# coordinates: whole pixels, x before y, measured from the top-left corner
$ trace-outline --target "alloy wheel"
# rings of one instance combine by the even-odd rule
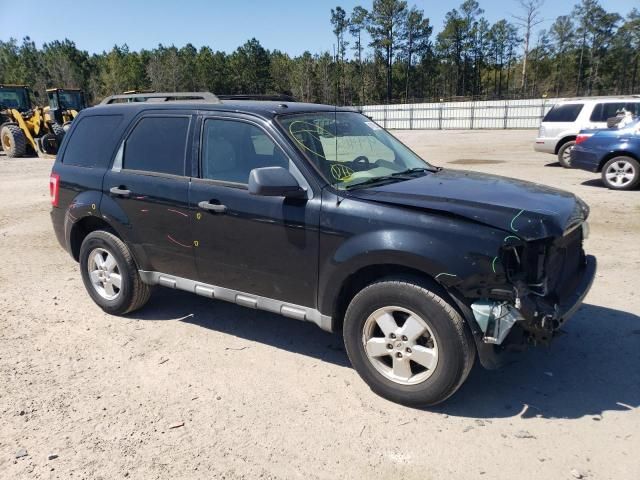
[[[88,257],[87,266],[91,283],[96,292],[102,297],[107,300],[115,300],[121,292],[122,278],[118,264],[113,254],[102,248],[96,248],[90,252]]]
[[[438,348],[436,339],[430,327],[420,316],[410,310],[395,306],[387,306],[374,311],[366,320],[363,329],[362,342],[367,358],[378,372],[389,380],[402,385],[412,385],[420,383],[429,378],[434,372],[438,362]]]
[[[623,187],[634,179],[636,173],[633,164],[623,159],[610,163],[605,173],[605,177],[610,184],[616,187]]]

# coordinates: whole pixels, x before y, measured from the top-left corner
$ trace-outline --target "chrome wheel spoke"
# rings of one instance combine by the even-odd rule
[[[437,354],[434,349],[425,347],[416,344],[413,348],[411,356],[411,360],[419,364],[428,369],[432,369],[435,367],[437,360]]]
[[[121,275],[116,273],[112,273],[109,277],[110,282],[119,290],[121,289]]]
[[[95,265],[97,269],[103,269],[104,267],[104,260],[101,253],[96,253],[93,259],[94,265]]]
[[[113,256],[108,254],[105,260],[104,261],[104,268],[109,272],[113,272],[114,268],[118,265],[117,264],[114,257]]]
[[[375,321],[384,334],[387,336],[394,332],[399,328],[392,314],[387,312],[385,312],[375,318]]]
[[[101,281],[99,272],[96,270],[92,270],[94,271],[90,271],[90,278],[93,284],[99,284],[103,283]]]
[[[366,344],[366,348],[367,354],[373,357],[377,357],[391,354],[387,347],[388,343],[384,338],[373,338],[368,340]]]
[[[393,370],[393,375],[403,380],[409,380],[412,375],[412,373],[408,359],[402,358],[398,358],[394,356],[393,359],[393,365],[392,372]]]
[[[426,326],[420,318],[415,316],[409,316],[406,320],[403,326],[400,331],[400,334],[406,336],[409,341],[413,341],[419,337],[426,330]]]
[[[113,287],[113,285],[110,281],[106,281],[104,284],[104,289],[108,296],[114,296],[116,292],[115,291]]]

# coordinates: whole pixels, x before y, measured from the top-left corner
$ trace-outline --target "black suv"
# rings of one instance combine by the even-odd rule
[[[452,395],[465,380],[477,355],[485,368],[497,367],[510,347],[547,342],[581,303],[595,277],[595,259],[582,251],[589,208],[572,194],[536,184],[483,174],[442,169],[427,163],[370,119],[350,109],[304,103],[237,100],[221,102],[211,95],[184,100],[172,93],[171,101],[135,101],[101,105],[81,111],[63,141],[50,178],[53,227],[60,243],[78,263],[88,293],[104,311],[121,316],[144,306],[154,285],[185,290],[204,296],[312,322],[329,331],[342,330],[346,349],[353,366],[375,392],[394,401],[411,405],[433,405]]]

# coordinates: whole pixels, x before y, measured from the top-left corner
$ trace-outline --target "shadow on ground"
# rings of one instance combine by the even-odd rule
[[[587,180],[580,184],[584,186],[595,187],[603,189],[608,189],[599,177],[598,178]],[[637,192],[640,192],[640,188],[636,187],[635,189],[622,191],[625,194],[637,194]],[[615,192],[615,190],[611,190],[611,192]]]
[[[600,178],[595,178],[593,179],[587,180],[581,183],[581,185],[586,186],[603,188],[607,188],[606,187]]]
[[[185,292],[163,288],[156,288],[151,299],[145,308],[132,314],[130,318],[146,320],[179,320],[240,338],[261,343],[292,352],[312,357],[341,366],[350,367],[340,334],[327,333],[312,323],[298,321],[274,314],[238,306],[227,302],[211,300]]]
[[[468,380],[456,394],[444,404],[430,410],[455,416],[487,419],[513,416],[555,418],[578,418],[592,415],[596,421],[606,411],[618,410],[622,411],[640,407],[640,317],[631,313],[593,305],[583,305],[566,326],[566,334],[556,339],[550,348],[542,347],[530,350],[515,357],[516,361],[496,371],[488,371],[476,365]],[[208,300],[188,293],[158,288],[147,307],[131,316],[143,320],[179,320],[240,338],[261,343],[345,367],[350,367],[340,335],[327,333],[310,323],[300,322],[272,314],[249,309],[224,302]]]

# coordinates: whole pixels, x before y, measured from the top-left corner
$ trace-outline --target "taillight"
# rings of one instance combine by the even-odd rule
[[[59,199],[59,183],[60,175],[52,173],[50,176],[49,189],[50,187],[50,197],[52,206],[57,207]]]
[[[582,143],[592,136],[594,134],[579,134],[576,138],[575,143],[576,145]]]

